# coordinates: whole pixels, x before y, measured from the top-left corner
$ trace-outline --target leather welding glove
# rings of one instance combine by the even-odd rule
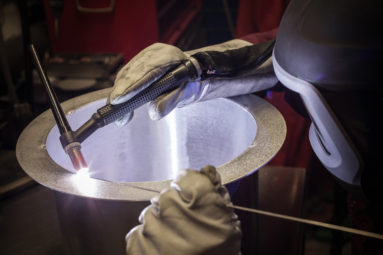
[[[158,196],[151,200],[151,205],[144,209],[140,215],[139,220],[142,224],[134,228],[127,234],[126,239],[127,242],[126,251],[128,255],[143,254],[148,254],[152,255],[161,254],[174,254],[193,255],[210,254],[231,255],[240,254],[241,233],[239,220],[228,205],[232,205],[228,192],[221,184],[220,176],[214,167],[208,165],[199,171],[187,170],[180,174],[171,184],[170,188],[165,190]]]
[[[181,51],[178,47],[160,43],[156,43],[144,49],[124,66],[117,74],[115,83],[109,96],[110,104],[119,104],[128,100],[160,78],[166,73],[186,59],[193,58],[193,62],[200,75],[197,79],[180,85],[177,89],[162,95],[150,103],[149,114],[152,119],[157,120],[165,116],[176,107],[181,107],[195,102],[222,97],[227,97],[251,93],[270,88],[278,82],[274,73],[270,56],[273,45],[273,41],[261,43],[255,45],[240,39],[236,39],[224,43],[186,52]],[[133,114],[127,115],[115,123],[120,126],[127,124]]]

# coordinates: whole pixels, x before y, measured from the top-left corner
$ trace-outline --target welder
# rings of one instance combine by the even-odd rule
[[[382,3],[377,1],[292,0],[285,12],[279,27],[275,43],[276,30],[247,37],[247,41],[239,39],[187,52],[170,45],[156,43],[143,50],[120,70],[109,98],[111,104],[123,103],[147,87],[183,61],[193,58],[197,69],[202,70],[202,75],[193,81],[182,84],[176,89],[159,97],[150,103],[149,115],[154,120],[161,119],[175,108],[210,99],[252,93],[272,88],[280,81],[286,88],[299,94],[311,118],[310,141],[314,151],[321,162],[348,191],[361,197],[367,203],[367,212],[375,227],[374,231],[382,231],[381,216],[382,172],[382,150],[380,145],[382,125],[382,87],[378,85],[382,60],[383,40],[380,31]],[[171,188],[152,200],[152,205],[145,209],[140,218],[143,224],[132,230],[127,237],[127,250],[129,254],[239,254],[240,232],[237,217],[223,205],[230,203],[227,192],[220,184],[219,175],[212,166],[197,172],[187,171],[174,182]],[[127,125],[133,116],[133,111],[116,122],[117,126]],[[372,244],[368,249],[374,249]]]

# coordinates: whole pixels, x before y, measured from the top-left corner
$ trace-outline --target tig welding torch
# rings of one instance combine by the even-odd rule
[[[146,103],[155,99],[159,96],[178,87],[182,83],[196,79],[199,74],[196,65],[198,65],[194,59],[187,59],[180,64],[174,69],[166,74],[156,82],[139,93],[126,102],[117,105],[107,104],[96,111],[89,120],[85,123],[77,130],[74,133],[76,140],[81,143],[94,132],[98,129],[118,120],[127,114]]]
[[[87,164],[81,152],[81,145],[76,138],[74,133],[71,128],[61,107],[60,103],[51,85],[44,69],[42,66],[36,51],[33,45],[30,45],[30,48],[35,65],[39,74],[41,80],[46,90],[49,100],[51,109],[61,135],[60,138],[61,143],[65,151],[70,158],[75,170],[78,170],[87,168]]]
[[[175,68],[166,74],[153,84],[136,95],[129,100],[123,103],[115,105],[107,104],[96,111],[87,122],[85,122],[77,131],[72,131],[58,100],[37,55],[33,45],[31,45],[32,54],[41,80],[45,87],[50,100],[51,108],[61,135],[60,141],[64,149],[69,156],[75,169],[79,170],[88,166],[87,165],[80,151],[82,142],[98,129],[116,121],[137,108],[165,93],[174,89],[185,82],[196,79],[199,75],[199,71],[196,67],[196,60],[191,58],[184,61]]]

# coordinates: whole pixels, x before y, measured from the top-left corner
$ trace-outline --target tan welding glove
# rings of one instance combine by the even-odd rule
[[[232,204],[227,189],[221,185],[220,176],[213,166],[208,166],[201,169],[201,171],[187,170],[180,174],[175,181],[172,182],[170,188],[164,191],[158,196],[152,199],[151,205],[144,209],[139,219],[142,224],[132,229],[127,235],[126,240],[127,242],[126,251],[128,255],[140,255],[173,254],[192,255],[209,254],[232,255],[240,254],[240,242],[241,238],[240,223],[232,209],[226,206]]]
[[[272,65],[271,57],[272,41],[255,45],[240,39],[236,39],[224,43],[186,52],[182,51],[174,46],[160,43],[156,43],[144,49],[124,66],[118,73],[111,93],[108,98],[111,104],[119,104],[125,102],[159,79],[170,70],[185,60],[193,58],[193,63],[201,75],[196,80],[182,84],[176,89],[160,96],[150,104],[149,113],[150,117],[155,120],[161,119],[176,107],[182,107],[192,103],[220,97],[227,97],[251,93],[267,89],[274,86],[277,82]],[[132,112],[115,123],[121,126],[127,124],[132,116]]]

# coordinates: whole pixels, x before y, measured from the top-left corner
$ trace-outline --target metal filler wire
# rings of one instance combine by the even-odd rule
[[[302,223],[321,227],[340,231],[372,238],[383,240],[383,235],[375,233],[357,229],[331,224],[302,218],[285,215],[262,210],[255,209],[243,207],[235,205],[230,205],[232,206],[227,206],[229,207],[238,210],[249,212],[256,214],[273,217],[276,218],[288,220],[290,221]]]
[[[336,230],[349,233],[377,239],[383,240],[383,235],[381,234],[366,231],[337,225],[307,219],[296,217],[280,214],[262,210],[250,208],[234,205],[228,205],[228,207],[233,209],[252,213],[286,220],[305,224]],[[140,189],[156,193],[161,193],[160,191],[156,190],[139,187],[140,186],[130,185],[134,188]]]

